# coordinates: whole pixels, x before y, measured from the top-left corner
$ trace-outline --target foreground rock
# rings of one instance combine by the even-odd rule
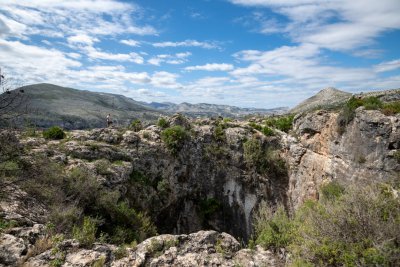
[[[257,246],[254,250],[240,248],[239,242],[229,234],[212,231],[201,231],[187,235],[161,235],[147,239],[133,248],[122,249],[113,245],[96,243],[90,248],[84,248],[75,240],[58,240],[46,237],[42,224],[26,228],[14,228],[0,235],[0,266],[72,266],[76,267],[103,266],[113,266],[117,267],[128,266],[180,266],[184,267],[199,266],[283,266],[284,262],[272,253]]]

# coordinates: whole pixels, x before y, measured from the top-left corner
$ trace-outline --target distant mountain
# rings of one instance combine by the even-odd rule
[[[176,104],[167,102],[161,103],[156,102],[152,102],[144,105],[148,107],[169,113],[181,113],[191,117],[207,117],[212,116],[235,117],[239,117],[251,114],[281,114],[287,112],[288,108],[284,107],[280,107],[272,109],[243,108],[235,107],[237,106],[221,105],[203,103],[195,104],[186,103]]]
[[[164,113],[157,110],[149,108],[130,98],[120,95],[80,90],[58,86],[50,84],[37,84],[22,87],[25,96],[28,100],[28,107],[29,113],[18,119],[17,124],[22,125],[34,124],[40,127],[48,127],[54,125],[58,125],[68,129],[79,129],[100,127],[104,127],[106,123],[106,116],[110,113],[115,124],[120,125],[127,125],[134,119],[138,118],[142,120],[155,120]]]
[[[327,107],[337,105],[343,103],[349,99],[353,95],[350,93],[339,90],[335,88],[330,87],[322,90],[315,95],[305,100],[295,107],[290,110],[291,113],[299,113],[307,111],[315,108],[322,107]]]

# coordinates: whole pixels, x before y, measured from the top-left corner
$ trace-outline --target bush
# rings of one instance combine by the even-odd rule
[[[159,127],[164,129],[169,127],[169,123],[166,118],[162,117],[160,119],[159,117],[157,124]]]
[[[361,102],[363,102],[363,106],[368,110],[375,110],[379,109],[383,107],[383,103],[376,97],[372,96],[371,97],[367,97]]]
[[[363,105],[363,103],[362,99],[356,98],[353,96],[346,102],[344,106],[337,119],[338,127],[339,134],[340,134],[344,133],[345,129],[346,126],[354,119],[355,115],[355,110],[359,107]]]
[[[391,115],[395,115],[399,113],[400,113],[400,101],[394,101],[396,102],[387,103],[383,105],[382,111],[385,115],[389,116]]]
[[[272,178],[281,178],[287,175],[286,172],[286,165],[283,159],[270,147],[265,147],[259,140],[255,139],[248,139],[243,145],[244,154],[243,152],[244,159],[248,167],[254,167],[258,172],[264,174],[268,174]]]
[[[214,138],[217,142],[221,142],[225,141],[225,130],[223,126],[224,125],[219,125],[214,128],[213,136]]]
[[[295,116],[291,114],[291,115],[282,116],[278,117],[271,117],[266,120],[265,123],[268,126],[273,127],[282,131],[288,133],[289,131],[292,127],[294,117]]]
[[[254,221],[255,221],[254,227],[255,231],[257,237],[255,243],[269,249],[277,249],[286,247],[293,242],[295,235],[295,229],[294,222],[290,220],[285,211],[283,206],[279,206],[275,212],[273,212],[271,207],[270,207],[264,202],[262,202],[255,215]]]
[[[185,129],[183,127],[176,125],[178,126],[173,126],[166,129],[162,131],[161,136],[161,138],[167,147],[171,152],[172,154],[176,154],[182,147],[185,141],[188,137],[189,136]]]
[[[320,190],[322,199],[330,201],[333,201],[337,199],[342,195],[344,194],[344,187],[337,182],[335,181],[333,181],[329,183],[323,186],[322,186]]]
[[[80,244],[81,245],[88,248],[92,246],[96,239],[97,226],[95,220],[89,217],[85,217],[83,223],[80,227],[76,226],[74,226],[73,231],[73,238],[78,240]]]
[[[270,127],[266,126],[262,126],[253,122],[250,122],[249,125],[250,126],[254,129],[255,129],[262,132],[265,136],[272,136],[276,134],[274,132]]]
[[[123,258],[127,256],[128,256],[128,252],[125,246],[119,246],[114,252],[115,259],[118,260]]]
[[[271,210],[261,205],[254,218],[255,241],[266,248],[275,248],[286,247],[292,255],[293,266],[298,266],[302,262],[304,267],[308,265],[323,266],[400,266],[400,234],[398,230],[400,226],[400,200],[396,194],[400,188],[387,184],[368,184],[361,187],[354,185],[345,188],[334,182],[323,187],[321,191],[323,198],[320,202],[306,201],[293,218],[288,218],[282,207],[273,214]]]
[[[275,135],[275,133],[272,129],[267,126],[266,126],[262,128],[261,132],[266,136],[271,136]]]
[[[140,129],[141,131],[143,127],[141,121],[137,119],[133,120],[135,121],[132,121],[129,127],[131,129],[136,132],[140,131]]]
[[[57,126],[54,126],[44,131],[43,132],[43,137],[46,139],[59,140],[65,138],[66,134],[65,133],[61,128]]]

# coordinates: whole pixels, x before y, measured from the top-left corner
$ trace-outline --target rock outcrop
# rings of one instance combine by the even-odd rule
[[[399,160],[394,157],[396,151],[400,150],[400,116],[387,116],[376,110],[365,110],[362,106],[356,110],[355,117],[345,129],[343,133],[338,129],[337,112],[318,111],[299,116],[294,121],[294,131],[298,138],[286,136],[281,140],[287,150],[287,160],[289,164],[289,188],[288,193],[290,201],[289,205],[295,209],[308,198],[317,199],[320,186],[332,180],[337,180],[343,183],[353,182],[380,181],[388,180],[398,175],[400,168]]]
[[[70,239],[65,240],[61,239],[56,241],[48,239],[44,231],[44,226],[36,224],[32,227],[14,228],[5,233],[0,234],[0,266],[27,266],[31,267],[48,266],[74,266],[78,267],[105,266],[119,267],[132,266],[180,266],[184,267],[201,266],[284,266],[284,260],[276,256],[271,252],[258,246],[254,250],[242,249],[238,241],[229,234],[212,231],[201,231],[187,235],[161,235],[147,239],[135,247],[127,248],[118,247],[114,245],[96,243],[90,248],[82,247],[78,241]]]

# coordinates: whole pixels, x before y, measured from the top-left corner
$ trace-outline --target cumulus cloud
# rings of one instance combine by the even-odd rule
[[[204,65],[190,66],[185,68],[185,70],[190,71],[198,70],[209,71],[229,71],[234,69],[233,65],[232,64],[220,63],[222,64],[216,63],[208,63]]]
[[[67,42],[71,44],[80,44],[93,45],[94,42],[98,42],[100,40],[94,37],[91,37],[85,34],[79,34],[77,35],[70,36],[67,38]]]

